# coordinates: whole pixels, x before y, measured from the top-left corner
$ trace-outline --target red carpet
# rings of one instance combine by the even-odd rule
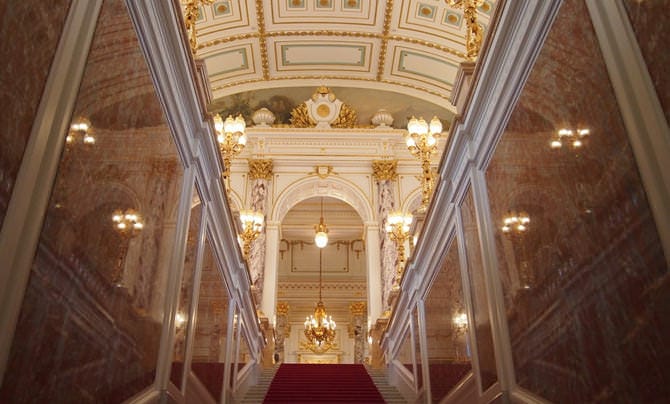
[[[355,364],[281,364],[270,386],[263,403],[340,403],[344,402],[351,403],[363,403],[368,404],[385,402],[362,364]]]

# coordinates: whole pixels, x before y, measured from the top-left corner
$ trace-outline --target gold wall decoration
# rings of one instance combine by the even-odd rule
[[[273,173],[273,161],[269,159],[248,159],[249,169],[249,177],[251,180],[260,179],[271,180]]]
[[[333,167],[324,165],[323,166],[319,165],[314,167],[314,171],[308,173],[308,175],[317,175],[319,178],[324,179],[328,177],[328,176],[332,174],[337,175],[337,173],[333,171]]]
[[[398,160],[374,160],[372,163],[373,173],[373,177],[378,181],[393,180],[397,179],[397,166]]]
[[[291,111],[291,116],[290,121],[292,126],[298,128],[308,128],[312,127],[327,128],[352,128],[356,127],[357,121],[357,113],[351,107],[337,99],[334,93],[327,86],[319,86],[312,95],[310,99],[299,105]]]

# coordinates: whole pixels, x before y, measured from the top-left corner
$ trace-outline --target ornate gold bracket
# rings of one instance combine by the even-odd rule
[[[469,60],[474,61],[477,57],[480,50],[483,37],[483,27],[477,23],[477,8],[483,5],[484,0],[445,0],[446,4],[452,7],[463,9],[467,27],[466,46],[466,55]]]

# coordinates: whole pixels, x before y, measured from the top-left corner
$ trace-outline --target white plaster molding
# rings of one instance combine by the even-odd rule
[[[276,222],[281,222],[284,217],[293,206],[306,199],[318,196],[325,196],[335,198],[347,203],[354,208],[364,222],[369,222],[374,220],[375,216],[364,192],[347,180],[334,176],[330,176],[323,179],[315,175],[296,182],[282,191],[275,201],[270,213],[270,220]]]
[[[587,0],[586,2],[622,116],[662,244],[667,264],[670,266],[670,188],[670,130],[657,94],[622,1],[606,2],[595,0]]]
[[[0,329],[4,331],[0,335],[0,385],[3,380],[16,325],[41,229],[62,149],[79,88],[101,6],[102,0],[73,0],[70,7],[35,118],[0,234]]]

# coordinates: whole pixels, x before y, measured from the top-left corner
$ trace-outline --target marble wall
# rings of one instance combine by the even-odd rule
[[[166,123],[124,2],[120,0],[107,0],[103,5],[77,99],[73,121],[82,116],[90,120],[95,143],[84,143],[80,133],[63,150],[20,315],[0,396],[1,402],[63,402],[92,403],[121,402],[151,385],[155,377],[169,259],[173,249],[176,214],[183,174],[175,146]],[[134,232],[119,232],[111,218],[115,210],[136,210],[144,227]],[[36,11],[45,5],[31,5]]]
[[[553,402],[659,402],[670,395],[670,371],[666,365],[670,352],[665,341],[670,333],[669,315],[670,286],[666,262],[617,104],[584,1],[569,0],[564,2],[486,173],[492,219],[496,227],[495,238],[517,384],[523,388]],[[577,136],[561,139],[562,147],[552,147],[550,142],[557,139],[557,130],[587,128],[591,131],[578,148],[573,143]],[[503,231],[503,218],[523,213],[530,219],[524,230]]]
[[[14,185],[50,68],[61,34],[70,4],[70,0],[53,0],[47,5],[38,0],[8,1],[0,3],[0,60],[4,61],[0,65],[0,143],[2,147],[0,154],[0,227],[3,222]]]

